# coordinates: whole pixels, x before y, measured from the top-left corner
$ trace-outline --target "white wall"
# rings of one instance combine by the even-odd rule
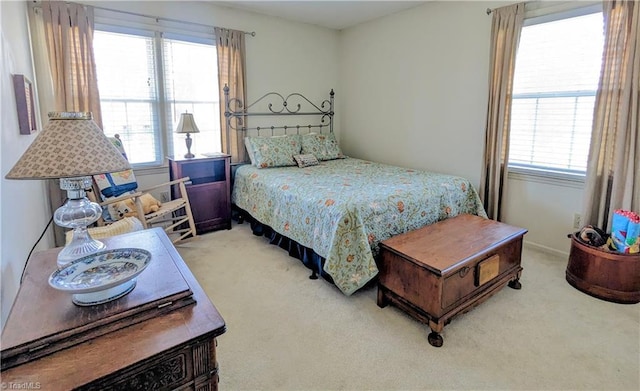
[[[18,124],[12,78],[12,74],[24,74],[27,78],[34,80],[28,37],[26,2],[13,2],[1,1],[0,5],[2,42],[2,60],[0,66],[0,93],[2,110],[0,114],[1,154],[1,166],[2,170],[0,206],[1,220],[0,236],[1,294],[0,308],[1,312],[1,325],[5,322],[19,285],[19,279],[28,254],[46,225],[51,215],[44,193],[44,181],[20,180],[6,180],[4,177],[37,135],[20,135]],[[50,229],[39,245],[37,249],[50,248],[53,242]],[[51,267],[55,269],[55,262]]]
[[[504,6],[509,2],[456,2],[433,2],[341,31],[340,44],[340,84],[337,96],[338,111],[341,116],[341,146],[347,155],[404,166],[463,176],[479,188],[483,156],[488,86],[491,17],[486,14],[486,9]],[[574,212],[579,212],[582,201],[582,189],[562,185],[509,179],[503,221],[529,229],[526,242],[566,254],[570,246],[566,236],[570,231]]]
[[[491,18],[485,14],[486,4],[459,2],[434,2],[343,31],[341,38],[341,78],[339,107],[342,117],[341,127],[343,135],[341,141],[346,154],[384,162],[464,176],[477,185],[480,179],[480,162],[482,158],[484,138],[484,126],[487,98],[486,88],[487,84],[490,25]]]
[[[550,251],[567,255],[569,251],[571,242],[567,235],[577,230],[572,227],[574,214],[582,212],[584,183],[560,183],[555,180],[539,180],[535,178],[524,178],[519,175],[511,174],[508,181],[503,206],[503,220],[511,224],[528,228],[529,232],[525,235],[526,241],[539,247]]]

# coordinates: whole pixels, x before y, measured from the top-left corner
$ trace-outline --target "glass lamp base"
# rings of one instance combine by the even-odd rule
[[[92,254],[105,248],[105,245],[101,242],[92,238],[86,228],[90,224],[98,220],[102,212],[102,208],[96,203],[89,201],[85,196],[85,189],[91,186],[91,177],[78,177],[76,178],[62,178],[60,181],[61,189],[66,190],[68,197],[67,202],[55,211],[54,216],[55,223],[60,226],[73,229],[73,235],[72,239],[59,254],[57,260],[58,267],[61,268],[76,259]]]
[[[70,243],[66,245],[58,255],[57,260],[57,265],[60,270],[69,263],[75,260],[102,250],[106,247],[105,244],[91,237],[84,226],[79,228],[75,228],[73,232],[73,238]]]

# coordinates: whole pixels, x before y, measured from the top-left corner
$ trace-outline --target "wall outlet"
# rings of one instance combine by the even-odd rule
[[[581,227],[581,218],[582,220],[581,214],[575,213],[573,217],[573,228],[576,229],[580,229]]]
[[[160,193],[161,199],[160,201],[163,202],[169,202],[170,200],[170,196],[168,191],[164,191]]]

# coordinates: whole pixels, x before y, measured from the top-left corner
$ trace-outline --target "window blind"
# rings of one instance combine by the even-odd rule
[[[103,115],[104,130],[107,135],[120,134],[130,161],[135,167],[164,165],[165,155],[182,156],[186,153],[185,136],[174,133],[181,113],[187,111],[192,113],[201,132],[193,135],[192,153],[217,152],[221,150],[218,97],[217,58],[213,28],[209,26],[118,11],[95,8],[94,52],[96,57],[98,81]]]
[[[192,113],[200,133],[192,134],[193,142],[191,150],[193,154],[201,154],[207,152],[220,152],[221,146],[218,84],[217,73],[217,55],[215,47],[211,44],[185,41],[181,39],[170,39],[171,35],[163,34],[163,62],[167,115],[166,120],[168,128],[172,135],[170,148],[176,156],[183,156],[186,152],[185,135],[172,132],[176,129],[181,113],[187,112]]]
[[[100,93],[104,132],[109,136],[119,134],[126,148],[129,161],[133,164],[146,163],[157,163],[162,160],[160,143],[156,133],[159,126],[157,122],[157,98],[156,71],[154,63],[154,42],[152,34],[139,31],[139,35],[123,34],[105,31],[94,31],[94,53],[96,60],[96,70],[98,78],[98,88]]]
[[[593,112],[602,59],[603,41],[603,27],[602,12],[524,26],[517,54],[513,90],[509,158],[509,166],[569,173],[585,174],[591,135]]]

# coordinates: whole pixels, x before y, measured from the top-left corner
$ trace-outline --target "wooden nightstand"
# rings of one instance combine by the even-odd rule
[[[218,390],[218,370],[216,355],[216,338],[226,331],[224,320],[201,288],[162,228],[154,228],[104,239],[107,249],[133,247],[145,249],[152,254],[152,263],[137,279],[137,286],[126,296],[108,303],[89,307],[78,307],[71,303],[71,295],[48,287],[47,279],[56,266],[56,257],[61,248],[57,248],[35,253],[28,263],[23,281],[2,333],[3,367],[12,366],[3,359],[11,349],[30,345],[30,341],[37,341],[43,349],[35,348],[20,353],[27,361],[1,371],[2,388],[60,390],[102,390],[123,389],[130,390],[169,389]],[[169,262],[176,264],[170,282],[186,283],[195,302],[166,312],[162,309],[172,302],[164,303],[130,317],[129,325],[124,327],[115,319],[133,308],[131,304],[164,289],[166,284],[157,282]],[[104,313],[112,315],[110,323],[104,324]],[[39,351],[50,349],[52,345],[59,345],[43,356]],[[149,311],[156,311],[152,317],[144,315]]]
[[[199,234],[222,228],[231,229],[230,156],[225,154],[221,154],[214,156],[203,156],[190,159],[169,157],[169,166],[170,180],[189,176],[190,180],[186,185],[197,232]],[[177,198],[180,190],[176,186],[172,191],[172,197]]]

